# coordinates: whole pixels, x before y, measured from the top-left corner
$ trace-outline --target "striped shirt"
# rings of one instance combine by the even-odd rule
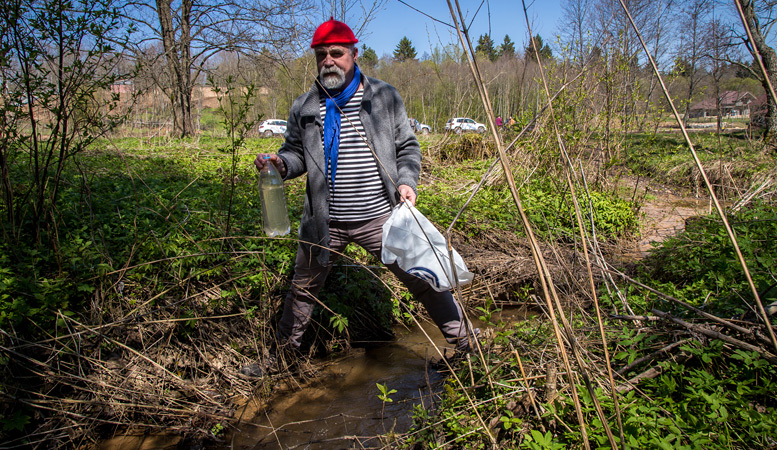
[[[329,185],[330,195],[329,211],[331,220],[348,222],[372,219],[388,214],[391,208],[387,192],[379,175],[377,163],[374,156],[363,138],[364,130],[359,114],[363,93],[361,87],[341,110],[341,129],[338,162],[335,181],[335,190]],[[326,97],[322,97],[320,104],[321,117],[324,118],[326,111]]]

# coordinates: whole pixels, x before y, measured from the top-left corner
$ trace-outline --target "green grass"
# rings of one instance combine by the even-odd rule
[[[419,187],[419,209],[438,225],[448,227],[471,194],[471,189],[475,187],[494,160],[483,160],[467,160],[462,163],[437,166],[432,168],[431,178],[435,181],[431,184]],[[523,206],[536,234],[547,239],[570,240],[577,231],[572,203],[565,186],[560,186],[548,177],[536,176],[518,191]],[[507,184],[484,186],[468,205],[455,227],[469,236],[477,236],[497,230],[523,236],[523,232],[517,209]],[[590,196],[578,193],[578,202],[586,211],[590,201],[600,238],[611,239],[630,235],[638,229],[638,220],[631,204],[607,192],[592,191]]]
[[[656,181],[680,187],[690,188],[698,185],[698,171],[691,152],[680,133],[668,134],[655,135],[647,134],[635,134],[624,136],[623,149],[620,163],[631,170],[634,174],[650,178]],[[744,132],[729,133],[722,135],[721,144],[714,133],[700,132],[690,135],[699,158],[711,178],[731,177],[739,186],[746,186],[757,175],[766,173],[775,166],[775,155],[766,153],[758,143],[749,141]],[[727,173],[722,174],[716,173],[724,166]],[[729,182],[728,178],[722,182]]]
[[[289,239],[266,239],[262,232],[253,160],[257,152],[275,152],[281,139],[249,139],[236,154],[234,175],[229,140],[201,135],[193,139],[127,138],[99,142],[66,169],[57,207],[58,247],[0,244],[0,327],[32,341],[61,332],[65,315],[87,322],[141,308],[144,313],[163,310],[172,317],[194,317],[200,307],[222,314],[264,314],[269,325],[273,301],[279,301],[289,284],[296,248],[293,232]],[[631,448],[661,448],[661,438],[675,447],[741,448],[765,444],[775,433],[775,370],[753,354],[721,346],[689,344],[682,350],[691,356],[687,362],[664,362],[662,376],[640,387],[647,396],[625,395],[621,404]],[[525,351],[555,348],[548,320],[534,320],[499,329],[492,344],[494,360],[484,367],[477,360],[459,376],[474,381],[471,393],[503,448],[554,448],[580,445],[579,429],[566,392],[555,402],[544,405],[542,418],[516,414],[518,365],[510,345]],[[639,270],[640,280],[717,314],[740,317],[748,313],[747,303],[753,304],[723,232],[714,219],[700,219],[676,239],[667,241]],[[371,273],[344,265],[334,268],[323,297],[333,312],[319,310],[314,318],[326,339],[340,346],[346,336],[378,334],[409,311],[400,308]],[[467,159],[457,162],[431,165],[430,182],[419,187],[419,209],[441,228],[447,227],[493,159]],[[442,407],[434,411],[415,409],[420,431],[413,436],[420,448],[453,440],[462,448],[489,447],[480,425],[458,387],[450,383],[444,392]],[[775,272],[775,211],[770,204],[756,204],[730,218],[765,302],[776,300],[772,277]],[[521,200],[537,233],[547,240],[568,241],[576,233],[567,188],[549,177],[537,173],[520,190]],[[455,227],[467,236],[476,237],[493,232],[519,236],[522,231],[512,198],[505,186],[495,185],[479,191]],[[615,364],[622,366],[666,344],[674,335],[659,329],[638,330],[609,321],[606,327]],[[600,238],[607,241],[635,232],[637,224],[633,206],[609,193],[593,191],[590,198]],[[631,154],[662,163],[682,152],[681,142],[670,136],[630,136]],[[303,209],[305,177],[286,183],[292,230],[297,230]],[[657,305],[679,315],[660,299],[626,291],[636,313],[645,313]],[[192,289],[222,285],[220,295],[199,306],[185,300]],[[584,342],[596,342],[596,327],[581,316],[571,317]],[[757,161],[769,159],[731,137],[731,159],[741,152]],[[353,245],[345,253],[357,261],[375,265],[375,260]],[[583,393],[584,413],[589,423],[597,424],[591,397]],[[588,433],[595,445],[607,445],[599,426]],[[93,312],[90,304],[97,294],[110,308]],[[175,332],[185,336],[196,324],[181,321]],[[615,414],[608,396],[599,398],[610,418]],[[527,427],[538,430],[538,419],[553,433],[526,433]],[[546,355],[534,355],[536,364],[543,365]],[[254,349],[237,347],[236,351],[249,355]],[[608,295],[601,295],[602,303],[612,308]],[[422,141],[425,151],[437,141]],[[578,198],[585,207],[589,196]],[[492,389],[487,377],[497,381]]]
[[[666,355],[655,355],[616,376],[616,385],[653,367],[659,371],[658,376],[641,381],[638,388],[617,395],[626,442],[620,442],[616,411],[611,395],[600,387],[609,385],[600,371],[593,392],[621,449],[736,449],[769,448],[777,431],[777,368],[757,353],[693,333],[667,322],[644,322],[638,326],[609,318],[606,313],[623,309],[621,301],[612,299],[603,286],[600,293],[606,338],[614,371],[684,338],[688,341]],[[500,448],[521,449],[582,448],[582,434],[569,388],[567,376],[559,374],[559,396],[551,402],[542,396],[548,392],[545,378],[550,366],[564,370],[550,320],[543,315],[520,322],[496,325],[486,352],[486,363],[474,356],[456,372],[467,388],[471,404],[454,378],[448,379],[435,408],[415,407],[415,428],[397,440],[401,448],[493,448],[488,435],[482,430],[481,417]],[[758,320],[748,306],[755,304],[721,225],[713,218],[695,220],[686,232],[658,247],[638,272],[641,281],[718,316],[734,320]],[[776,217],[772,204],[754,204],[730,218],[764,302],[777,301],[773,274],[777,272]],[[585,361],[604,360],[599,332],[590,310],[570,307],[567,313],[578,342],[585,346]],[[651,308],[663,310],[701,325],[699,317],[655,295],[620,286],[636,315],[653,315]],[[611,448],[590,392],[581,381],[577,386],[587,436],[592,448]],[[535,388],[540,418],[525,395],[523,372],[532,377],[529,382]],[[720,329],[724,334],[735,334],[730,330]],[[747,327],[755,326],[740,321],[736,322]]]
[[[703,308],[712,313],[724,317],[741,316],[750,312],[755,303],[750,287],[745,280],[743,270],[735,254],[733,246],[719,218],[713,215],[705,217],[699,217],[688,223],[684,232],[669,238],[658,247],[640,264],[639,275],[641,280],[692,305]],[[777,233],[777,212],[772,204],[757,202],[727,218],[737,237],[737,243],[748,265],[749,270],[762,301],[767,304],[777,301],[777,286],[773,277],[777,270],[777,240],[773,238]],[[660,302],[660,307],[672,311],[678,310],[677,306]],[[651,306],[639,301],[636,305],[643,305],[648,311]]]
[[[59,247],[22,251],[5,245],[0,246],[0,260],[4,260],[4,280],[0,285],[0,322],[1,326],[30,324],[25,318],[35,317],[35,327],[46,329],[53,326],[56,310],[79,314],[92,292],[111,280],[102,278],[126,265],[137,266],[124,275],[148,290],[164,289],[167,284],[183,277],[193,276],[200,280],[224,276],[224,265],[252,274],[259,267],[255,258],[238,257],[232,261],[233,250],[262,251],[271,256],[281,274],[289,274],[295,249],[294,242],[262,239],[259,201],[252,161],[258,151],[274,151],[278,141],[254,139],[239,153],[232,206],[229,214],[231,155],[224,150],[228,141],[208,138],[180,140],[128,138],[99,143],[66,171],[59,201]],[[289,184],[288,195],[293,227],[297,227],[302,207],[303,184],[299,180]],[[226,225],[228,215],[231,223],[228,235]]]

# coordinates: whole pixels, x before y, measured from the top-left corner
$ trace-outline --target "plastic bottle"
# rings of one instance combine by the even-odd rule
[[[290,225],[284,192],[282,179],[277,169],[269,158],[265,157],[267,164],[259,171],[259,187],[261,199],[264,228],[265,233],[270,237],[287,235],[290,231]]]

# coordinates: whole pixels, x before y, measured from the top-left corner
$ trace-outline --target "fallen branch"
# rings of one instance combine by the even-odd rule
[[[753,345],[718,332],[714,331],[702,326],[689,323],[660,310],[652,309],[652,312],[658,316],[676,323],[690,330],[704,335],[711,338],[721,340],[741,349],[758,353],[765,359],[773,364],[777,365],[777,356],[760,347]]]
[[[616,373],[619,375],[623,375],[627,373],[634,368],[647,361],[651,361],[659,356],[672,350],[677,347],[686,343],[690,341],[690,339],[684,339],[684,340],[673,343],[662,348],[650,354],[636,360],[620,369]]]
[[[641,315],[643,316],[635,315],[610,315],[609,317],[613,319],[619,320],[642,321],[657,321],[661,320],[658,316],[653,316]]]
[[[636,388],[636,387],[642,380],[655,378],[662,373],[661,367],[651,367],[651,368],[637,375],[615,389],[621,394],[626,393]],[[683,362],[689,359],[690,355],[684,353],[676,359],[679,362]]]
[[[731,322],[701,310],[681,300],[650,287],[634,279],[619,271],[608,268],[603,268],[608,272],[619,276],[629,283],[644,289],[665,299],[678,304],[698,314],[703,317],[746,335],[755,337],[765,343],[770,343],[769,339],[755,329],[749,329],[735,324]]]

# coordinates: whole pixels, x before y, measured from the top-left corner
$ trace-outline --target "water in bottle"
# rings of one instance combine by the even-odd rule
[[[270,237],[286,235],[290,230],[290,225],[285,198],[282,179],[278,171],[270,159],[265,158],[267,163],[259,172],[259,186],[261,197],[263,221],[265,233]]]

